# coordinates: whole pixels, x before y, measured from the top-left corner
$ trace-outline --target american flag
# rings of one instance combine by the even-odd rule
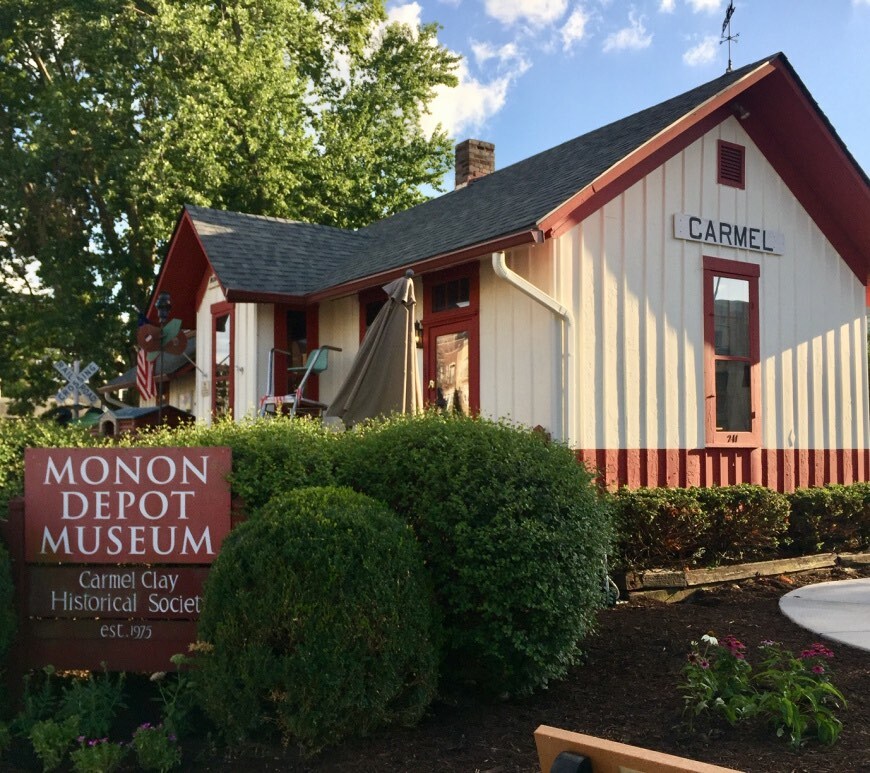
[[[154,376],[154,363],[148,359],[146,350],[140,348],[137,354],[137,358],[136,381],[138,390],[142,399],[147,400],[153,399],[156,395],[156,386]]]

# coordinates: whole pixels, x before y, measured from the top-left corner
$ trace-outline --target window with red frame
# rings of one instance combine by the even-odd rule
[[[233,398],[233,335],[232,304],[223,303],[212,306],[212,412],[215,417],[228,415],[232,412]]]
[[[706,257],[704,261],[704,277],[706,424],[706,442],[708,446],[753,447],[760,445],[760,390],[759,386],[760,358],[758,294],[759,265]]]

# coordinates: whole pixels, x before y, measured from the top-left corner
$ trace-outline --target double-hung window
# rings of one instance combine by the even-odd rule
[[[754,264],[704,257],[705,372],[706,404],[705,417],[707,446],[755,448],[760,445],[759,331],[758,286],[760,267]]]

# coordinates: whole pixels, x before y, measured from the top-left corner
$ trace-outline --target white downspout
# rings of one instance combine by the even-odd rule
[[[492,257],[492,264],[495,274],[562,319],[564,324],[564,341],[562,347],[562,441],[571,447],[571,410],[574,403],[574,389],[575,381],[572,377],[572,366],[574,355],[573,315],[570,311],[553,298],[506,266],[505,252],[493,252]]]

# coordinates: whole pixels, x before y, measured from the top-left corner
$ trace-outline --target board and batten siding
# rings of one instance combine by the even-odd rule
[[[868,479],[868,433],[865,289],[733,117],[722,123],[556,240],[554,295],[575,312],[577,397],[571,442],[582,459],[601,470],[607,483],[638,485],[711,485],[753,481],[786,491],[797,486]],[[761,449],[705,449],[704,409],[703,257],[759,264]],[[679,213],[782,232],[786,251],[778,255],[675,239],[673,217]],[[743,190],[716,183],[716,158],[718,138],[746,147],[746,184]]]
[[[480,342],[480,406],[482,415],[492,418],[504,418],[529,427],[540,426],[561,440],[562,366],[558,353],[562,350],[562,323],[553,313],[496,276],[489,260],[482,260],[480,267],[480,307],[479,320]],[[551,241],[537,247],[517,248],[505,253],[509,268],[548,294],[553,294],[555,264],[551,255],[555,244]]]

